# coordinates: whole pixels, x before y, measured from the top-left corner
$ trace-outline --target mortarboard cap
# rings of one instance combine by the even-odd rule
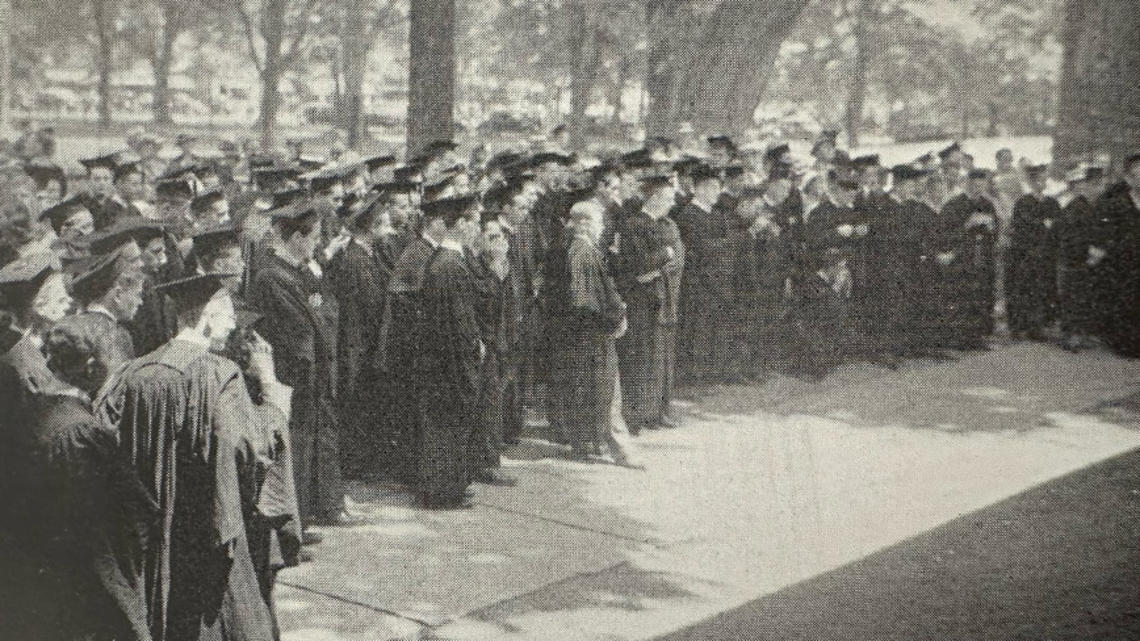
[[[67,219],[76,214],[85,211],[89,211],[85,198],[81,195],[73,195],[46,209],[41,212],[38,218],[40,221],[47,219],[54,230],[58,233]]]
[[[1096,166],[1089,166],[1085,173],[1085,180],[1093,181],[1103,179],[1107,173],[1104,167]]]
[[[880,156],[877,154],[871,154],[856,157],[851,160],[852,165],[858,168],[863,168],[879,166],[880,164]]]
[[[274,208],[267,212],[270,217],[273,221],[295,221],[299,222],[311,218],[319,218],[320,214],[312,201],[308,199],[301,199],[279,208]]]
[[[419,187],[419,183],[408,181],[392,181],[394,182],[379,183],[371,187],[373,191],[385,194],[406,194],[414,191]]]
[[[223,189],[219,188],[215,188],[206,191],[194,197],[191,203],[191,210],[194,212],[200,212],[205,211],[216,203],[225,199],[225,193]]]
[[[570,155],[553,152],[545,152],[535,155],[532,161],[533,166],[537,166],[550,163],[554,163],[563,166],[568,166],[574,162],[574,157]]]
[[[425,149],[425,154],[433,155],[457,150],[458,146],[454,141],[448,140],[436,140],[428,144],[428,145]]]
[[[377,156],[366,159],[363,163],[369,171],[374,171],[378,168],[396,164],[396,157],[392,155],[383,155],[381,156]]]
[[[696,164],[689,170],[689,174],[695,183],[698,183],[709,180],[721,180],[721,173],[717,170],[705,164]]]
[[[235,223],[229,222],[200,231],[192,236],[193,248],[196,254],[200,255],[204,252],[227,246],[240,246],[240,231]]]
[[[180,310],[194,309],[205,305],[220,291],[224,288],[225,281],[234,278],[238,274],[212,273],[197,274],[158,285],[155,289],[169,296]]]
[[[137,241],[140,245],[152,239],[161,237],[163,230],[163,226],[157,222],[138,215],[118,220],[109,227],[92,234],[83,239],[83,243],[87,245],[92,255],[102,255],[115,251],[118,247],[131,240]]]
[[[649,151],[645,149],[639,149],[622,155],[620,160],[623,166],[627,169],[645,169],[652,166],[652,160]]]
[[[1126,155],[1123,160],[1122,166],[1125,171],[1129,171],[1131,167],[1139,163],[1140,163],[1140,152],[1139,152]]]
[[[61,167],[53,163],[40,161],[39,162],[34,161],[24,166],[25,173],[33,179],[38,185],[42,186],[52,179],[62,183],[65,179],[65,172]]]
[[[640,178],[639,181],[642,187],[648,189],[654,189],[660,187],[669,186],[673,184],[673,175],[671,171],[667,172],[656,171]]]
[[[1024,168],[1026,175],[1032,177],[1041,175],[1047,172],[1049,168],[1049,164],[1041,164],[1039,165],[1029,165]]]
[[[427,218],[437,218],[442,217],[449,225],[453,224],[456,219],[460,217],[473,205],[477,202],[475,194],[457,197],[440,199],[423,204],[421,208],[424,216]]]
[[[959,142],[955,141],[950,145],[938,152],[939,159],[945,160],[951,156],[955,152],[961,151],[961,146]]]
[[[739,178],[745,175],[745,168],[740,165],[732,165],[724,168],[724,175],[726,179]]]
[[[730,151],[735,151],[736,147],[730,136],[721,134],[723,135],[715,135],[707,138],[707,143],[710,147],[726,149]]]
[[[117,181],[121,180],[132,174],[142,174],[141,166],[139,161],[128,161],[117,164],[114,168],[113,171],[114,180]]]
[[[423,168],[417,164],[408,164],[395,168],[394,173],[394,181],[407,181],[417,183],[422,183],[422,178]]]
[[[23,305],[34,298],[36,293],[46,278],[53,270],[53,255],[49,252],[40,252],[19,257],[0,268],[0,304],[9,309]]]
[[[194,196],[192,183],[187,180],[178,178],[162,180],[157,182],[155,188],[156,197],[160,200],[173,201],[191,201]]]
[[[891,174],[895,181],[915,180],[926,176],[930,173],[925,170],[915,168],[909,165],[896,165],[891,170]]]
[[[984,169],[973,169],[968,172],[967,178],[971,180],[988,179],[990,176],[990,172]]]
[[[790,145],[786,143],[781,143],[768,148],[765,154],[765,158],[770,161],[779,160],[782,156],[790,151]]]
[[[99,167],[107,168],[113,172],[117,165],[117,151],[116,153],[108,154],[95,157],[80,159],[79,162],[89,171]]]
[[[444,177],[444,178],[432,184],[424,185],[423,190],[423,195],[426,200],[436,200],[441,198],[446,192],[448,188],[452,186],[453,181],[453,177]]]
[[[261,154],[254,155],[251,155],[248,159],[248,163],[251,170],[271,166],[275,164],[275,160],[273,156]]]
[[[307,195],[307,191],[302,188],[295,188],[274,192],[272,194],[271,203],[270,208],[274,209],[286,206],[302,198]]]
[[[187,132],[182,132],[177,134],[175,140],[175,144],[179,146],[197,141],[197,136],[191,133]]]
[[[119,259],[118,251],[109,253],[89,256],[80,259],[71,264],[68,269],[71,275],[69,291],[73,298],[82,303],[86,303],[96,300],[108,292],[115,283],[121,272],[118,267]]]

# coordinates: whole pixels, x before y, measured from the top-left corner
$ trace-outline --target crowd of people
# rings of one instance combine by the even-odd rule
[[[298,140],[284,154],[258,153],[226,141],[207,159],[191,135],[178,136],[179,156],[163,162],[157,138],[133,134],[126,150],[82,159],[83,175],[71,175],[52,161],[49,144],[0,169],[6,192],[0,274],[0,458],[3,561],[1,637],[35,639],[270,639],[278,636],[271,594],[276,572],[309,559],[322,527],[359,523],[345,502],[345,479],[385,480],[406,487],[428,509],[469,507],[472,483],[514,485],[499,461],[509,446],[540,429],[571,458],[639,467],[632,436],[680,425],[671,399],[676,385],[757,381],[779,374],[817,380],[844,362],[864,360],[892,367],[911,357],[953,358],[963,350],[985,350],[995,332],[1078,349],[1101,342],[1129,357],[1140,353],[1140,153],[1108,166],[1064,167],[1065,193],[1050,195],[1050,166],[1020,163],[1006,149],[984,170],[958,144],[890,168],[873,155],[851,157],[837,147],[837,132],[825,132],[813,143],[810,163],[798,163],[787,142],[743,150],[728,136],[711,136],[699,150],[656,136],[634,151],[589,158],[567,153],[562,129],[544,149],[474,151],[464,163],[454,141],[437,141],[401,163],[395,156],[308,158]]]

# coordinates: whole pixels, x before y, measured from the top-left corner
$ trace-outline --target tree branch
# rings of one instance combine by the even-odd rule
[[[293,64],[300,53],[308,32],[310,22],[308,17],[315,9],[320,0],[307,0],[306,4],[300,13],[299,25],[292,41],[281,58],[283,66],[289,66]]]
[[[254,32],[253,21],[243,2],[236,3],[236,10],[243,27],[251,57],[255,67],[259,74],[263,73],[264,63],[257,53],[256,42],[256,36]]]

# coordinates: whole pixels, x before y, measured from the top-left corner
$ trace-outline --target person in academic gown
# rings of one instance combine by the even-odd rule
[[[729,317],[736,330],[738,362],[734,370],[747,377],[763,380],[772,372],[779,370],[787,357],[785,323],[788,312],[785,284],[790,275],[786,223],[780,217],[780,206],[791,187],[791,180],[777,176],[772,178],[761,188],[745,190],[737,208],[732,234],[736,259],[733,271],[734,300]]]
[[[436,209],[430,209],[432,216],[425,216],[423,227],[401,253],[388,281],[383,307],[376,368],[381,374],[382,405],[386,410],[378,426],[379,465],[395,480],[414,486],[417,481],[416,470],[418,435],[419,405],[417,397],[419,388],[412,376],[415,355],[419,348],[419,332],[423,314],[420,296],[427,265],[437,250],[444,231],[443,222]]]
[[[307,555],[301,550],[302,536],[298,514],[289,430],[288,401],[289,389],[273,380],[262,378],[274,372],[272,349],[255,330],[262,316],[241,303],[236,305],[236,329],[219,352],[216,344],[212,349],[234,362],[242,372],[252,404],[254,429],[264,429],[274,437],[274,455],[267,465],[245,466],[242,470],[242,499],[251,558],[262,598],[270,611],[275,641],[280,638],[273,595],[273,589],[277,573],[284,568],[298,565]]]
[[[1109,224],[1111,241],[1107,249],[1105,272],[1109,303],[1105,334],[1109,345],[1119,354],[1133,358],[1140,357],[1140,299],[1140,153],[1124,159],[1123,168],[1125,181],[1115,189],[1110,189],[1095,205]]]
[[[968,174],[964,192],[950,199],[943,207],[931,237],[929,249],[937,275],[930,285],[942,326],[939,346],[950,348],[982,348],[986,337],[993,332],[994,283],[995,273],[994,260],[998,221],[996,209],[988,197],[990,176],[985,170],[972,170]]]
[[[477,422],[470,441],[473,480],[496,485],[512,485],[516,482],[500,470],[501,454],[505,445],[504,437],[506,373],[514,339],[513,320],[519,313],[516,289],[510,269],[508,241],[494,210],[486,210],[476,247],[468,257],[468,264],[476,285],[476,311],[482,339],[486,349],[481,371]]]
[[[895,345],[898,356],[929,354],[937,341],[938,334],[941,330],[941,317],[930,293],[930,286],[937,276],[929,246],[931,230],[935,229],[937,214],[922,198],[928,172],[905,165],[898,165],[891,169],[893,183],[891,195],[896,219],[894,229],[894,281],[890,286],[897,305],[891,319],[891,331],[895,336]]]
[[[1104,281],[1105,258],[1111,238],[1096,203],[1104,187],[1104,169],[1097,167],[1079,167],[1067,177],[1073,197],[1064,207],[1059,233],[1061,246],[1060,273],[1061,290],[1060,298],[1063,344],[1068,349],[1077,349],[1085,345],[1087,339],[1101,335],[1103,330],[1105,299],[1101,286]]]
[[[859,168],[860,191],[854,202],[854,210],[857,218],[869,228],[865,242],[866,256],[864,287],[856,289],[854,304],[866,335],[878,354],[888,359],[896,357],[901,351],[893,328],[895,316],[903,301],[896,257],[899,246],[897,241],[904,232],[900,227],[896,202],[883,188],[887,170],[880,166],[878,156],[864,156],[853,159],[853,164]]]
[[[315,285],[317,280],[309,265],[320,241],[319,214],[309,201],[301,201],[273,211],[273,220],[276,230],[275,244],[260,265],[249,288],[248,303],[264,317],[261,327],[274,352],[277,378],[292,389],[292,410],[290,424],[298,503],[302,525],[336,525],[351,522],[345,508],[340,456],[340,429],[336,396],[336,378],[337,374],[335,334],[321,308],[327,303]]]
[[[684,267],[685,251],[677,226],[667,215],[674,202],[674,191],[671,174],[654,174],[641,180],[647,196],[639,213],[629,216],[621,233],[620,250],[614,266],[622,296],[627,304],[629,329],[619,346],[624,414],[631,433],[636,435],[643,429],[677,426],[676,420],[670,415],[673,387],[680,284]]]
[[[337,346],[338,382],[343,426],[341,442],[352,445],[341,448],[344,473],[354,477],[382,471],[373,467],[377,464],[376,453],[382,450],[374,441],[379,434],[376,427],[388,409],[376,401],[385,395],[378,387],[381,380],[376,369],[380,335],[380,320],[391,269],[377,250],[377,242],[383,238],[382,230],[388,226],[387,215],[377,198],[369,198],[347,222],[352,241],[332,260],[328,273],[333,292],[340,304]]]
[[[418,490],[425,507],[447,509],[467,506],[466,491],[474,475],[469,443],[478,421],[481,365],[486,355],[476,309],[476,286],[465,253],[478,229],[478,205],[472,196],[430,202],[424,205],[425,216],[442,218],[445,229],[438,249],[426,268],[419,302],[423,313],[419,333],[419,347],[415,356],[413,376],[418,386],[419,419]]]
[[[143,555],[157,520],[157,509],[118,446],[117,435],[92,414],[91,397],[109,373],[99,351],[98,327],[90,318],[68,317],[55,324],[46,334],[44,348],[47,362],[59,385],[35,399],[28,419],[0,431],[0,543],[6,551],[0,561],[0,594],[5,614],[0,617],[0,638],[71,641],[76,639],[143,641],[151,639],[143,574]]]
[[[1009,328],[1014,336],[1042,340],[1046,328],[1055,320],[1058,300],[1057,271],[1060,241],[1058,233],[1062,217],[1060,205],[1054,198],[1045,195],[1048,165],[1026,167],[1026,177],[1031,191],[1016,201],[1011,219],[1011,238],[1005,288],[1008,304]]]
[[[0,416],[0,432],[9,424],[17,424],[27,421],[27,412],[32,400],[59,387],[56,377],[49,371],[41,349],[41,334],[49,325],[62,319],[70,312],[73,302],[66,289],[63,275],[53,267],[54,259],[50,253],[43,252],[20,258],[0,268],[0,323],[5,324],[0,330],[0,404],[5,410]]]
[[[104,328],[99,340],[104,344],[103,356],[111,366],[120,365],[137,356],[132,338],[126,325],[136,314],[142,302],[143,280],[142,273],[133,267],[126,255],[116,250],[106,254],[98,254],[82,259],[70,266],[71,275],[70,292],[79,310],[78,315],[90,316]]]
[[[566,438],[576,457],[585,458],[602,454],[604,446],[609,449],[617,462],[625,462],[625,453],[611,435],[611,413],[618,367],[614,343],[626,330],[625,305],[609,273],[599,244],[604,228],[602,209],[595,203],[587,201],[575,205],[571,212],[570,241],[564,254],[551,257],[547,295],[552,313],[552,358],[551,387],[552,401],[563,420]]]
[[[242,375],[233,362],[210,352],[213,342],[223,342],[237,325],[233,303],[218,274],[205,274],[167,283],[161,287],[176,302],[180,332],[168,344],[134,361],[116,375],[96,404],[104,418],[117,430],[121,451],[127,456],[161,514],[160,528],[147,551],[143,575],[152,637],[166,641],[269,641],[272,637],[272,620],[259,588],[248,545],[242,495],[243,469],[264,464],[274,456],[274,437],[264,423],[259,423]],[[262,381],[275,381],[272,371],[261,374]]]
[[[727,380],[733,376],[730,365],[734,351],[732,341],[733,329],[724,312],[731,303],[733,257],[729,242],[730,216],[734,213],[736,197],[721,201],[723,185],[718,171],[706,166],[697,166],[690,171],[693,181],[693,197],[676,214],[675,221],[685,248],[686,260],[681,286],[678,352],[678,365],[682,376],[694,382],[711,382]]]

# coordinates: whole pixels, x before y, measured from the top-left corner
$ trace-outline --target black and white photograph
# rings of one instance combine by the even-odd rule
[[[0,0],[0,641],[1140,641],[1140,0]]]

